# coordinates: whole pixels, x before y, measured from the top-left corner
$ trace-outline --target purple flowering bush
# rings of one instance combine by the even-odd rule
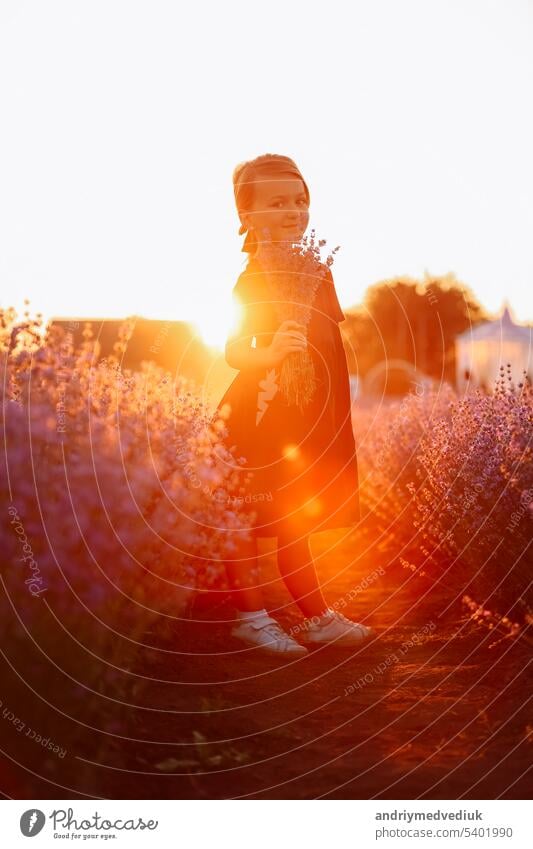
[[[52,719],[44,699],[50,700],[62,721],[60,737],[71,745],[90,734],[104,747],[121,727],[129,703],[140,703],[143,681],[131,670],[140,649],[152,643],[151,634],[171,634],[173,621],[185,615],[194,590],[224,583],[223,558],[232,549],[229,530],[245,527],[245,518],[235,506],[240,485],[233,459],[218,439],[225,423],[202,404],[193,384],[181,377],[174,381],[168,373],[147,361],[137,373],[122,369],[119,362],[131,332],[131,323],[124,322],[114,355],[95,364],[91,327],[86,326],[82,346],[74,351],[71,333],[54,325],[43,329],[39,317],[18,322],[15,310],[0,310],[0,350],[3,447],[1,452],[0,529],[3,562],[0,629],[13,675],[4,702],[20,712],[20,701],[34,693],[33,723],[45,727]],[[55,770],[59,760],[49,757],[43,772]]]
[[[367,512],[371,532],[378,535],[381,549],[427,583],[445,593],[449,601],[462,600],[469,619],[486,624],[503,638],[520,634],[530,640],[528,628],[533,622],[531,588],[532,557],[530,544],[533,516],[533,468],[531,452],[533,413],[533,392],[529,382],[516,386],[503,374],[490,395],[477,391],[461,398],[447,384],[419,395],[412,393],[384,408],[359,409],[354,404],[354,423],[359,448],[362,506]]]
[[[437,392],[423,388],[407,395],[402,400],[382,399],[379,404],[364,405],[359,403],[354,404],[352,408],[354,430],[356,434],[360,482],[361,511],[371,515],[373,532],[379,531],[379,547],[385,551],[407,545],[413,534],[411,496],[407,485],[416,477],[419,466],[419,453],[423,435],[449,415],[449,406],[455,398],[454,390],[446,383]],[[394,523],[394,535],[389,531]]]

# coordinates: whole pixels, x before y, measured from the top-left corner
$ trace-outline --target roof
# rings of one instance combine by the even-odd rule
[[[496,319],[487,321],[474,326],[457,335],[456,339],[459,341],[463,339],[470,341],[479,341],[492,338],[497,339],[506,338],[504,339],[531,340],[532,325],[521,325],[514,322],[510,312],[508,301],[504,301],[500,315]]]

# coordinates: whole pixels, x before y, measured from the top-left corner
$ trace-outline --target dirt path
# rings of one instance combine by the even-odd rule
[[[356,650],[319,649],[300,660],[284,661],[259,656],[228,636],[233,609],[226,596],[197,598],[193,621],[174,625],[162,651],[149,651],[138,672],[173,683],[151,683],[143,697],[143,704],[158,711],[132,711],[129,736],[157,742],[129,744],[128,773],[95,766],[94,785],[105,797],[140,798],[527,798],[531,793],[531,672],[522,649],[504,644],[488,651],[493,635],[475,633],[460,620],[458,607],[442,616],[447,600],[438,609],[434,597],[412,607],[413,585],[399,589],[407,574],[390,564],[385,574],[341,610],[353,619],[364,619],[378,631],[377,639]],[[352,563],[353,544],[340,544],[334,556],[318,557],[317,551],[326,552],[334,535],[322,534],[314,550],[322,577],[332,578],[325,592],[330,603],[345,596],[377,567],[375,556]],[[302,620],[278,578],[274,555],[266,553],[262,559],[263,577],[272,582],[267,591],[267,606],[287,629]],[[112,746],[107,752],[106,764],[113,764]],[[412,635],[424,633],[428,634],[417,642]]]

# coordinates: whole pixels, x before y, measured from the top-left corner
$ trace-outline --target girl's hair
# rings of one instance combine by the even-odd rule
[[[241,212],[250,211],[253,200],[253,183],[262,179],[291,176],[301,179],[305,190],[308,206],[310,202],[310,195],[307,185],[294,161],[288,156],[267,153],[259,156],[254,159],[240,163],[233,171],[233,182],[235,201],[241,224],[239,231],[241,235],[247,231],[247,227],[242,223]],[[253,254],[257,246],[257,240],[252,228],[247,234],[241,251]]]

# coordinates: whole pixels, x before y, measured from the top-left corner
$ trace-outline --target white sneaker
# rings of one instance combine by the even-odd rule
[[[361,643],[368,638],[375,636],[375,630],[347,618],[337,611],[328,608],[318,622],[316,617],[307,621],[305,627],[302,631],[301,640],[307,645],[323,645],[331,643],[342,647],[356,645]]]
[[[283,630],[277,621],[271,617],[263,616],[256,620],[246,620],[231,628],[231,635],[249,645],[256,647],[264,653],[280,655],[280,654],[303,655],[308,653],[307,649],[295,640]]]

